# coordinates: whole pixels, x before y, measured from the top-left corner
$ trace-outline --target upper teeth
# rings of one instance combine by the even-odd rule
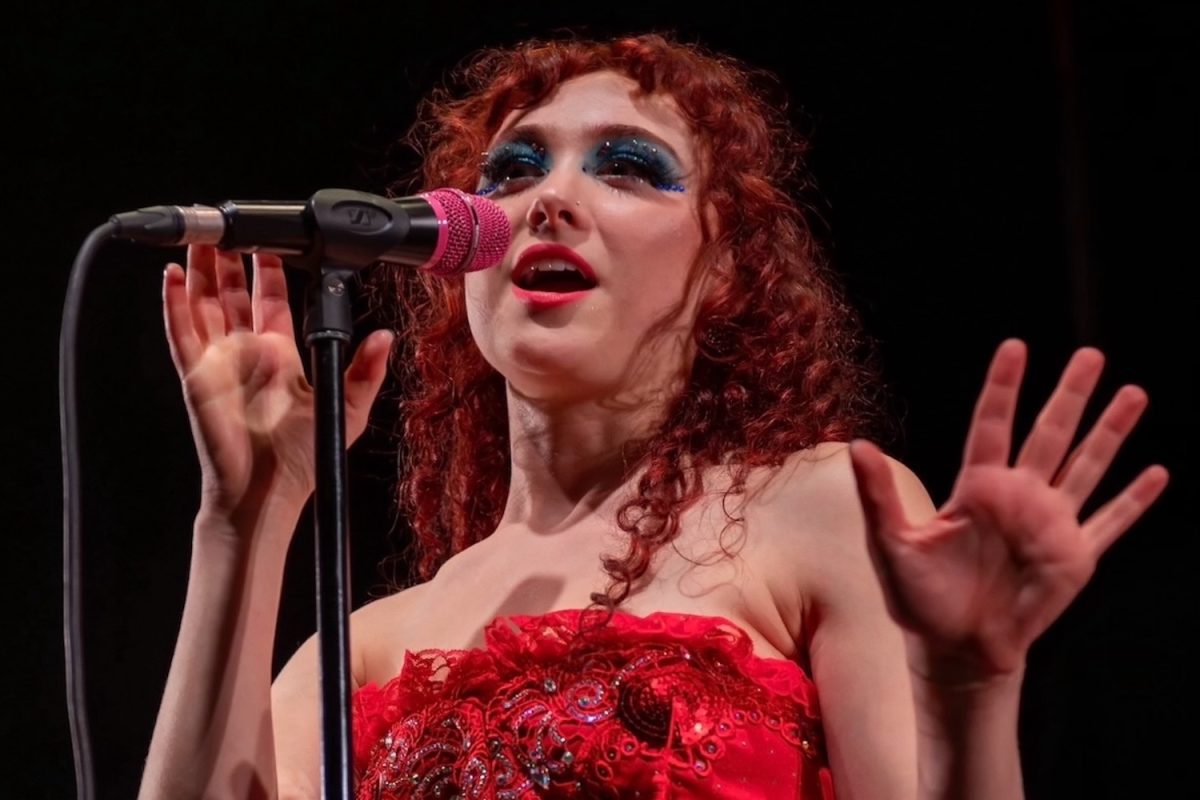
[[[579,272],[579,269],[573,265],[565,262],[542,262],[532,265],[531,270],[538,272],[559,272],[572,271]]]

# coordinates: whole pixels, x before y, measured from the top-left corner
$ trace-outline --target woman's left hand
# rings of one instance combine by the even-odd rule
[[[1007,340],[997,349],[980,395],[966,441],[963,464],[949,499],[932,519],[913,522],[904,513],[888,462],[878,448],[862,440],[852,443],[850,451],[867,526],[872,555],[893,616],[908,631],[910,667],[924,678],[940,684],[971,684],[1020,672],[1031,643],[1058,617],[1088,581],[1101,554],[1144,513],[1164,489],[1169,476],[1162,466],[1147,467],[1123,491],[1081,522],[1079,511],[1101,480],[1147,404],[1147,394],[1137,386],[1125,386],[1117,392],[1092,429],[1067,456],[1086,405],[1098,381],[1105,357],[1097,350],[1083,347],[1073,356],[1014,461],[1010,463],[1013,423],[1027,350],[1020,340]]]

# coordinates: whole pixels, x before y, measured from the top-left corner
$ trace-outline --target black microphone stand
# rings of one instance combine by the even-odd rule
[[[349,663],[349,616],[351,603],[349,583],[349,524],[345,420],[343,381],[347,346],[351,339],[352,317],[348,281],[353,271],[325,261],[313,274],[308,293],[304,335],[310,349],[315,413],[315,532],[316,586],[322,710],[322,798],[349,800],[353,797],[352,738],[350,707],[352,678]]]
[[[355,272],[377,262],[385,252],[394,257],[405,246],[413,250],[412,263],[420,264],[438,240],[440,222],[433,213],[353,191],[325,189],[311,196],[304,219],[311,245],[304,254],[284,258],[285,263],[310,273],[304,328],[305,343],[310,347],[315,419],[315,563],[322,715],[322,800],[351,800],[353,796],[351,702],[352,678],[349,655],[349,616],[350,610],[348,490],[343,372],[353,327],[349,281]],[[270,206],[260,209],[246,207],[242,229],[247,236],[279,239],[282,235],[267,227],[277,224]]]

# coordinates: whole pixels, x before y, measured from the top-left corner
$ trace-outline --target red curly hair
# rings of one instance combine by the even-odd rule
[[[751,468],[781,465],[788,455],[825,441],[864,435],[879,419],[880,388],[866,342],[823,258],[813,228],[796,198],[812,187],[802,159],[808,145],[787,122],[780,105],[766,99],[771,77],[725,57],[654,34],[609,41],[537,41],[481,53],[455,73],[459,90],[438,89],[425,104],[408,140],[422,158],[424,187],[476,188],[481,155],[509,112],[541,104],[564,80],[605,69],[630,77],[644,92],[668,94],[697,137],[708,164],[699,202],[716,210],[719,231],[706,230],[703,258],[726,254],[692,329],[697,352],[685,385],[656,429],[629,448],[638,455],[627,477],[642,469],[636,496],[618,510],[617,524],[630,535],[624,555],[604,557],[603,566],[612,579],[607,595],[593,595],[593,602],[612,608],[622,602],[647,570],[653,553],[678,534],[680,515],[702,494],[705,469],[730,464],[732,483],[726,496],[743,494]],[[409,271],[380,271],[386,303],[401,299],[400,317],[407,333],[396,353],[403,437],[398,500],[414,535],[414,567],[420,579],[429,579],[445,559],[489,535],[497,526],[506,502],[511,468],[504,378],[485,361],[469,332],[462,279],[444,280]]]

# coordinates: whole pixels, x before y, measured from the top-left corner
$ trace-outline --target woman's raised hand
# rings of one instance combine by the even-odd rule
[[[302,506],[313,489],[313,392],[305,376],[295,337],[282,262],[275,255],[259,254],[253,258],[253,294],[248,291],[241,255],[193,245],[188,251],[186,272],[179,264],[169,264],[164,275],[164,317],[172,357],[180,376],[202,469],[202,511],[233,520],[244,514],[257,515],[267,501]],[[393,334],[378,330],[361,343],[345,373],[347,441],[353,442],[364,430],[371,405],[383,381]]]
[[[934,682],[972,683],[1019,672],[1032,641],[1056,619],[1087,583],[1101,554],[1149,508],[1165,487],[1169,476],[1163,466],[1148,466],[1127,487],[1081,522],[1080,510],[1102,479],[1148,402],[1146,393],[1137,386],[1122,386],[1078,446],[1070,449],[1086,405],[1098,381],[1105,360],[1099,350],[1085,348],[1075,352],[1014,461],[1011,457],[1015,409],[1027,355],[1024,342],[1009,339],[998,347],[981,392],[966,441],[963,463],[950,497],[931,520],[907,520],[886,459],[876,446],[861,441],[851,444],[851,454],[867,524],[869,545],[893,615],[909,633],[910,667]]]

